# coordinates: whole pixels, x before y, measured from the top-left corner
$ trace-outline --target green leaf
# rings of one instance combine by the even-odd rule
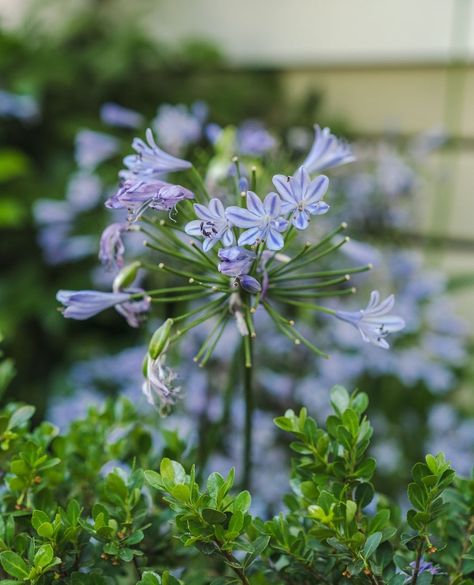
[[[204,508],[202,511],[202,515],[205,521],[211,525],[222,524],[226,522],[227,518],[226,514],[218,510],[211,508]]]
[[[52,537],[54,533],[54,529],[52,524],[49,522],[44,522],[37,528],[37,532],[39,536],[43,537],[48,539]]]
[[[390,517],[390,511],[391,510],[387,509],[380,510],[370,519],[368,527],[368,532],[371,533],[381,530],[386,527],[389,521]]]
[[[414,483],[410,483],[408,487],[408,496],[410,501],[415,508],[419,510],[424,510],[427,502],[427,494],[424,488],[418,484]]]
[[[163,482],[160,474],[155,471],[151,470],[146,470],[144,473],[145,479],[150,486],[156,489],[161,490],[163,487]]]
[[[363,555],[366,559],[370,558],[372,554],[376,551],[382,539],[382,532],[376,532],[370,535],[364,545],[363,550]]]
[[[243,513],[247,513],[251,505],[251,494],[247,491],[243,491],[238,494],[234,500],[233,504],[233,508],[234,512],[239,511]]]
[[[54,552],[52,547],[48,544],[44,544],[39,548],[34,557],[34,565],[42,569],[46,567],[46,566],[50,564],[54,557]]]
[[[161,585],[161,580],[158,574],[155,573],[151,571],[145,571],[142,575],[142,576],[141,580],[136,584],[138,585]]]
[[[349,407],[350,402],[350,398],[349,394],[345,388],[339,385],[335,385],[330,392],[330,400],[331,404],[338,415],[342,417],[342,413]]]
[[[342,419],[344,425],[349,431],[354,438],[357,437],[359,430],[359,418],[355,411],[351,409],[347,409],[343,414]]]
[[[33,406],[26,405],[17,409],[11,416],[8,425],[7,429],[10,430],[25,423],[34,415],[35,409]]]
[[[27,578],[29,574],[29,570],[27,565],[25,561],[17,554],[12,551],[5,551],[0,554],[0,562],[5,572],[14,577],[19,579],[23,579]]]
[[[354,518],[356,514],[357,510],[357,503],[351,500],[347,500],[346,503],[346,523],[349,524]]]
[[[171,460],[167,458],[163,458],[160,465],[160,473],[163,479],[177,483],[185,483],[186,476],[185,471],[183,467],[180,463]]]

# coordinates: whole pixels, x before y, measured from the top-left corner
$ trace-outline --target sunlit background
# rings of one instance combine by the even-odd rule
[[[66,241],[59,238],[47,244],[38,200],[64,200],[72,173],[76,172],[75,135],[84,128],[108,132],[98,115],[104,102],[119,103],[152,119],[161,104],[191,104],[199,99],[207,103],[209,120],[224,126],[258,118],[277,136],[318,123],[356,143],[371,163],[388,152],[395,158],[371,172],[382,174],[387,193],[401,191],[402,199],[386,202],[387,213],[397,213],[398,201],[406,211],[394,230],[374,229],[367,236],[373,246],[407,251],[418,259],[410,265],[399,264],[392,277],[401,290],[406,281],[423,287],[425,278],[432,284],[434,270],[443,285],[432,294],[448,299],[448,305],[435,305],[414,334],[411,356],[385,373],[372,365],[389,357],[377,353],[370,367],[361,367],[348,381],[368,390],[379,419],[376,428],[384,438],[379,455],[388,462],[383,473],[392,478],[404,456],[412,461],[429,442],[444,450],[464,446],[460,458],[473,461],[474,445],[472,379],[472,328],[474,324],[474,8],[472,0],[297,0],[293,2],[196,0],[0,1],[0,91],[24,97],[23,110],[12,112],[6,94],[0,97],[0,215],[1,239],[0,324],[5,355],[14,361],[16,372],[4,396],[37,404],[39,415],[60,418],[82,413],[86,404],[120,391],[124,379],[139,392],[143,334],[129,329],[115,316],[84,323],[65,322],[56,310],[55,291],[60,288],[87,288],[94,278],[100,221],[91,214],[77,220],[73,234],[85,237],[83,254],[66,253]],[[277,407],[311,401],[310,407],[323,410],[327,399],[318,367],[304,383],[313,387],[290,395],[292,370],[280,373],[271,359],[264,365],[274,393],[282,392]],[[418,352],[423,342],[423,328],[444,316],[451,323],[464,323],[454,342],[437,349],[431,381],[414,373],[424,358]],[[102,171],[104,184],[112,185],[121,162],[119,157]],[[336,353],[334,371],[324,373],[328,382],[349,367]],[[416,158],[414,144],[431,141],[426,156]],[[397,187],[409,167],[410,186]],[[133,135],[120,131],[118,136],[126,146]],[[372,278],[385,284],[376,267]],[[129,348],[116,362],[106,360]],[[188,366],[184,376],[200,376]],[[95,355],[103,361],[88,366]],[[359,206],[356,194],[349,205]]]

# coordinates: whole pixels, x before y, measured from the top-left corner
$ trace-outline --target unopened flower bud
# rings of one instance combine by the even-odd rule
[[[113,288],[114,292],[118,292],[131,285],[134,281],[141,266],[141,264],[139,261],[135,261],[121,269],[115,278],[113,284]]]
[[[172,319],[167,319],[155,332],[152,337],[149,345],[148,352],[150,356],[153,360],[157,358],[164,350],[168,342],[172,327],[174,323]]]
[[[244,275],[239,277],[240,286],[247,292],[254,294],[259,293],[262,289],[261,285],[256,279],[248,275]]]

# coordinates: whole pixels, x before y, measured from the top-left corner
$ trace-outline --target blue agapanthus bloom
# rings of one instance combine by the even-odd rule
[[[284,240],[282,234],[288,227],[288,221],[282,216],[281,209],[281,199],[277,194],[272,192],[267,195],[262,203],[260,199],[254,192],[248,191],[246,195],[247,209],[235,206],[228,207],[226,211],[226,215],[231,224],[237,227],[246,229],[238,239],[239,246],[250,245],[262,242],[265,242],[269,250],[278,250],[282,248],[284,244]]]
[[[56,299],[65,306],[62,312],[64,317],[79,320],[85,320],[111,307],[115,307],[118,312],[123,315],[131,327],[138,327],[142,319],[144,314],[148,312],[150,305],[150,301],[142,289],[130,289],[126,291],[104,292],[91,290],[77,291],[59,290]]]
[[[297,229],[303,230],[308,227],[311,215],[321,215],[326,213],[329,209],[329,205],[321,200],[328,188],[329,184],[329,180],[325,175],[320,175],[312,181],[307,170],[302,165],[292,177],[281,175],[274,175],[273,182],[282,199],[281,210],[283,214],[290,214],[290,220]]]
[[[132,145],[137,154],[128,156],[124,158],[124,163],[128,170],[121,171],[120,176],[125,179],[141,179],[145,180],[167,173],[185,170],[192,168],[192,163],[178,158],[167,153],[157,145],[153,136],[151,129],[147,129],[146,134],[146,142],[139,138],[134,139]]]
[[[349,163],[354,161],[355,159],[349,144],[333,135],[328,128],[321,129],[319,125],[314,125],[315,135],[313,145],[303,164],[310,174],[323,170]]]
[[[380,293],[377,291],[372,291],[369,302],[366,308],[354,312],[342,311],[336,311],[337,318],[350,323],[358,329],[364,341],[388,350],[389,346],[386,340],[388,334],[394,332],[399,331],[405,327],[405,321],[400,317],[388,314],[394,307],[395,300],[393,295],[388,296],[385,300],[380,301]]]
[[[217,197],[210,200],[208,207],[201,204],[195,204],[194,209],[196,214],[199,219],[190,222],[185,226],[185,231],[188,235],[204,237],[203,247],[204,251],[210,250],[217,242],[222,241],[224,246],[230,246],[234,243],[235,237],[228,219],[222,202]]]

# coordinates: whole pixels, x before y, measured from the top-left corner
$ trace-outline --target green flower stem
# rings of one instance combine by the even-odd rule
[[[171,339],[172,342],[188,331],[202,323],[211,318],[217,314],[221,311],[221,307],[219,305],[217,308],[208,312],[204,315],[200,317],[176,332],[176,333]],[[225,297],[223,300],[221,296],[221,301],[223,304],[226,299]]]
[[[293,326],[289,326],[285,319],[280,315],[270,306],[268,302],[265,302],[264,305],[267,311],[279,329],[297,345],[302,344],[319,356],[328,359],[329,356],[309,341],[298,331]]]
[[[205,354],[200,363],[200,367],[204,367],[212,355],[224,331],[228,321],[230,318],[230,314],[226,312],[224,314],[222,322],[219,323],[220,327],[217,332],[214,339],[208,348]]]
[[[201,249],[200,244],[198,244],[192,240],[190,240],[189,245],[192,250],[205,261],[205,262],[212,270],[216,270],[217,264]]]
[[[274,285],[270,284],[268,291],[275,290],[284,292],[288,292],[306,290],[312,290],[326,287],[344,283],[350,281],[350,275],[346,274],[344,276],[329,280],[318,283],[303,285],[296,287],[287,287],[279,285]]]
[[[205,353],[211,343],[216,331],[218,331],[222,323],[229,314],[227,311],[224,311],[221,316],[213,327],[208,335],[205,339],[197,353],[193,359],[197,363]]]
[[[194,184],[197,188],[196,198],[197,202],[206,203],[210,200],[210,197],[202,177],[194,165],[191,169],[191,177]]]
[[[190,311],[173,318],[173,320],[175,323],[186,319],[205,310],[211,310],[218,306],[222,305],[222,296],[206,304],[200,306]]]
[[[310,273],[288,276],[280,276],[272,277],[271,282],[292,282],[296,280],[306,280],[314,278],[323,278],[331,276],[344,275],[359,273],[371,270],[374,266],[372,264],[368,264],[363,266],[358,267],[335,270],[321,271]]]
[[[319,305],[297,301],[284,298],[286,299],[278,299],[278,301],[287,304],[315,311],[322,312],[332,315],[336,315],[336,311]]]
[[[242,340],[242,353],[244,358],[243,379],[243,384],[245,404],[244,441],[242,488],[246,489],[250,488],[252,472],[252,441],[253,423],[254,401],[252,383],[253,385],[252,350],[252,346],[250,336],[244,336]]]
[[[287,263],[282,266],[280,266],[273,271],[270,272],[270,276],[279,274],[283,272],[287,272],[289,267],[293,268],[293,263],[303,254],[312,254],[317,251],[324,245],[329,242],[334,236],[347,229],[347,223],[341,223],[338,227],[331,231],[326,234],[317,244],[311,245],[306,244],[302,251]],[[291,230],[294,227],[290,228],[289,234],[291,234]],[[296,230],[293,231],[296,233]]]
[[[327,255],[335,251],[341,247],[348,242],[350,238],[346,237],[337,243],[327,248],[320,253],[315,256],[312,254],[307,254],[305,260],[294,263],[296,264],[289,263],[285,265],[282,270],[280,270],[279,274],[286,274],[299,269],[309,264],[317,261]]]
[[[271,296],[274,298],[278,298],[279,300],[284,302],[288,298],[305,298],[303,299],[320,298],[338,296],[345,296],[353,294],[357,291],[355,287],[339,290],[322,291],[318,293],[318,291],[306,293],[304,292],[300,292],[295,288],[292,293],[288,289],[280,292],[280,289],[276,288],[271,291]]]
[[[254,192],[258,191],[257,190],[257,170],[256,166],[252,166],[251,171],[251,184],[250,182],[251,190]]]
[[[151,298],[151,303],[166,303],[186,301],[200,299],[209,296],[209,292],[198,292],[200,293],[195,292],[194,294],[182,295],[170,297]]]
[[[197,264],[204,269],[208,269],[208,266],[199,259],[190,257],[178,251],[170,249],[160,245],[146,241],[144,241],[143,245],[148,248],[152,249],[166,255],[176,258],[185,262],[189,264]],[[141,231],[146,232],[142,228]],[[151,234],[145,234],[149,236]]]
[[[208,283],[216,285],[222,285],[228,283],[222,279],[217,280],[213,278],[206,276],[201,275],[197,276],[195,273],[191,273],[186,271],[179,270],[171,267],[163,263],[158,264],[158,269],[189,279],[190,279],[197,284]]]

